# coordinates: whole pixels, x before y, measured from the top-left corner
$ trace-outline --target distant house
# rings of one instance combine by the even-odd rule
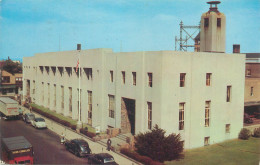
[[[260,53],[246,53],[246,59],[245,78],[245,98],[244,96],[245,113],[252,114],[255,112],[260,110]]]
[[[23,77],[22,73],[15,73],[14,75],[4,70],[1,70],[1,82],[0,91],[0,95],[4,95],[13,96],[16,94],[19,94],[19,91],[22,91],[22,77]]]

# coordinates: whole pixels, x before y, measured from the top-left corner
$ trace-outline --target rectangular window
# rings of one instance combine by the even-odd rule
[[[114,114],[115,104],[115,100],[113,95],[108,95],[109,99],[109,116],[110,118],[114,118]]]
[[[246,72],[246,76],[251,76],[251,69],[247,69]]]
[[[148,86],[151,87],[152,87],[152,80],[153,76],[152,78],[152,73],[148,73]]]
[[[92,125],[92,91],[88,91],[88,124]]]
[[[185,85],[185,79],[186,73],[180,73],[180,87],[184,87]]]
[[[113,82],[113,71],[111,69],[110,74],[110,81]]]
[[[211,86],[211,77],[212,73],[206,73],[206,86]]]
[[[88,80],[92,79],[92,68],[86,68],[85,70],[87,77]]]
[[[226,133],[230,133],[230,124],[226,124]]]
[[[125,84],[125,71],[122,71],[122,83]]]
[[[221,27],[221,18],[217,18],[217,27]]]
[[[210,120],[210,107],[211,101],[206,101],[205,104],[205,127],[209,127],[210,126],[210,122],[209,124]]]
[[[179,103],[179,130],[184,130],[184,107],[185,103]]]
[[[10,83],[10,76],[3,76],[2,79],[2,83]]]
[[[151,102],[147,102],[148,108],[148,129],[150,129],[151,131],[152,127],[152,103]]]
[[[227,96],[226,101],[229,102],[231,101],[231,90],[232,86],[227,86]]]
[[[132,72],[133,78],[133,85],[137,86],[136,85],[136,72]]]
[[[204,145],[206,146],[210,144],[210,137],[205,137],[204,140]]]
[[[251,87],[250,96],[253,96],[253,87]]]
[[[209,26],[209,18],[204,18],[204,28]]]

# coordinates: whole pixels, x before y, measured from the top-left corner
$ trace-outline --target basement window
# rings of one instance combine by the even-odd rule
[[[204,140],[204,146],[206,146],[210,144],[210,137],[205,137]]]

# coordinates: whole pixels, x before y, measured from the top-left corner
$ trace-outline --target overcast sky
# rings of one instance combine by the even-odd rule
[[[206,0],[0,0],[0,58],[5,60],[8,56],[12,59],[22,59],[22,57],[32,56],[36,53],[72,50],[76,50],[76,43],[82,43],[82,49],[103,48],[111,48],[116,52],[121,51],[138,51],[175,50],[175,36],[179,36],[179,24],[181,20],[187,25],[198,25],[200,20],[201,14],[208,11],[209,7]],[[232,53],[232,44],[241,44],[241,52],[260,52],[260,0],[222,0],[218,7],[220,12],[223,12],[226,16],[226,53]]]

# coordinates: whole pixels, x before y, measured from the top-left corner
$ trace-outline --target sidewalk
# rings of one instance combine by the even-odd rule
[[[140,165],[142,164],[138,162],[130,158],[129,158],[122,154],[117,152],[109,151],[106,150],[106,146],[99,142],[95,142],[87,136],[80,134],[75,131],[47,118],[33,111],[32,110],[33,115],[34,113],[36,117],[40,117],[44,118],[47,125],[47,128],[60,136],[62,133],[62,131],[65,135],[65,138],[69,140],[77,138],[81,138],[87,141],[92,151],[92,153],[108,153],[112,155],[117,163],[120,165]],[[31,111],[25,107],[21,106],[21,107],[26,113]]]

